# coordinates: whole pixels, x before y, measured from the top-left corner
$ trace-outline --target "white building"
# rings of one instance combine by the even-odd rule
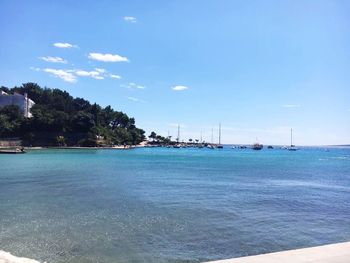
[[[27,94],[22,95],[18,93],[10,94],[5,93],[7,92],[1,91],[0,92],[0,108],[6,106],[10,105],[14,105],[18,106],[23,113],[24,116],[28,118],[32,117],[30,110],[35,103],[30,99],[27,96]]]

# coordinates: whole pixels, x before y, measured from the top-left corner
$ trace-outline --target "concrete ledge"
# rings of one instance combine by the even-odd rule
[[[340,243],[308,248],[285,251],[273,253],[231,259],[215,261],[209,263],[350,263],[350,242],[346,242],[344,243]]]

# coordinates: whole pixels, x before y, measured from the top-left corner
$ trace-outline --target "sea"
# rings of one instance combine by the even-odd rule
[[[0,154],[0,256],[9,253],[15,256],[50,263],[117,263],[162,262],[166,263],[203,262],[320,245],[346,241],[350,241],[350,147],[302,147],[296,152],[278,148],[256,151],[249,149],[234,149],[226,145],[223,149],[173,148],[141,148],[130,150],[92,149],[56,149],[32,150],[25,154],[12,155]]]

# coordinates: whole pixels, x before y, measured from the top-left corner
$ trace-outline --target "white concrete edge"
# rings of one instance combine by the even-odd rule
[[[207,262],[208,263],[350,263],[350,242],[345,242],[343,243],[339,243],[314,247],[299,249],[277,252],[265,254],[229,259]]]

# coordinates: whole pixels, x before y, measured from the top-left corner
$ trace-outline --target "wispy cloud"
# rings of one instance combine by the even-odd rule
[[[102,74],[106,72],[106,70],[101,68],[95,68],[96,71]]]
[[[92,71],[80,70],[74,70],[75,74],[78,76],[87,77],[89,77],[100,80],[110,77],[109,78],[119,79],[122,78],[118,75],[110,74],[106,69],[100,68],[94,68],[96,69]]]
[[[81,70],[77,70],[76,72],[75,70],[75,74],[78,76],[87,77],[89,77],[97,79],[104,79],[103,75],[102,77],[100,73],[101,72],[95,71],[89,71]]]
[[[121,76],[113,74],[110,74],[109,77],[115,79],[121,79]]]
[[[42,71],[49,73],[54,76],[59,78],[67,82],[74,83],[78,80],[77,79],[75,75],[73,74],[71,70],[55,69],[47,68]]]
[[[130,16],[125,16],[123,19],[128,22],[132,23],[136,23],[137,21],[138,20],[134,17]]]
[[[135,97],[128,96],[127,98],[126,96],[127,99],[132,101],[135,102],[141,103],[145,103],[147,102],[143,100]]]
[[[139,85],[138,85],[135,83],[131,82],[130,84],[129,82],[129,87],[137,89],[144,89],[147,87]]]
[[[187,86],[178,85],[171,88],[175,91],[181,91],[189,89]]]
[[[36,67],[31,66],[30,69],[34,71],[38,71],[37,72],[41,71],[41,69]]]
[[[127,97],[128,99],[132,101],[137,102],[140,100],[134,97]]]
[[[135,97],[128,96],[127,99],[133,101],[134,102],[145,103],[147,102],[143,100]]]
[[[79,46],[68,43],[65,43],[57,42],[58,43],[54,43],[53,45],[58,48],[76,48]]]
[[[62,63],[66,64],[67,62],[67,61],[60,57],[57,57],[48,56],[44,57],[40,57],[38,58],[47,62],[58,63]]]
[[[88,58],[94,60],[105,62],[129,62],[128,58],[126,57],[121,56],[117,54],[112,54],[94,53],[89,53],[89,54]]]
[[[144,89],[147,87],[140,85],[139,85],[133,82],[131,82],[127,84],[121,84],[120,86],[124,88],[133,89]]]
[[[79,69],[55,69],[47,68],[43,69],[32,67],[30,67],[31,70],[36,71],[42,71],[48,73],[65,81],[73,83],[77,81],[79,77],[87,77],[92,78],[98,80],[102,80],[106,78],[121,78],[120,76],[111,74],[106,70],[101,68],[95,68],[95,70],[89,70],[91,71]]]
[[[282,107],[287,108],[299,108],[302,106],[298,104],[285,104],[283,105],[282,106]]]

